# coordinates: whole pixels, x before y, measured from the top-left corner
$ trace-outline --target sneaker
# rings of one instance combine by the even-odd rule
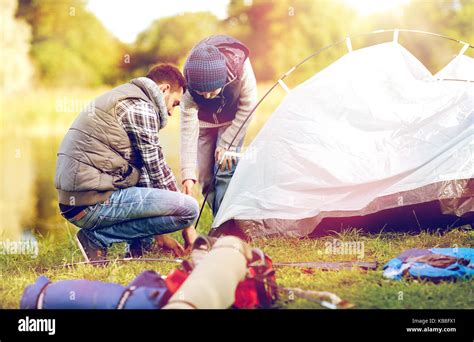
[[[132,258],[141,258],[143,255],[143,249],[141,245],[142,244],[132,244],[126,246],[124,257],[125,259]]]
[[[81,228],[77,234],[76,237],[79,247],[87,263],[88,262],[102,261],[106,260],[107,254],[107,250],[97,245],[88,238]]]
[[[136,240],[126,245],[125,251],[124,258],[141,258],[143,257],[145,253],[152,253],[156,251],[154,238],[148,239]]]

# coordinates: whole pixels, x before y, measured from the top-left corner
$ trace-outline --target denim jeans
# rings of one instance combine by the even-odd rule
[[[85,209],[87,214],[78,220],[70,219],[69,221],[82,229],[86,236],[96,244],[104,248],[109,247],[112,243],[125,242],[132,244],[149,239],[156,235],[166,234],[183,229],[193,224],[197,217],[199,210],[197,201],[193,197],[181,193],[153,188],[131,187],[115,191],[107,201],[90,206]]]
[[[211,128],[204,128],[200,127],[199,131],[198,146],[198,170],[199,178],[198,180],[202,187],[203,196],[209,190],[207,201],[212,210],[214,218],[216,216],[228,186],[236,168],[236,164],[233,164],[232,169],[218,170],[214,182],[211,182],[213,176],[217,169],[218,164],[215,160],[215,151],[223,133],[228,126],[221,126],[223,127]],[[240,151],[244,139],[235,148],[236,152]]]

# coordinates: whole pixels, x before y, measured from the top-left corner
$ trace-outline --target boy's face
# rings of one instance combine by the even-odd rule
[[[206,99],[212,99],[214,98],[221,92],[222,88],[219,88],[215,90],[210,92],[202,92],[196,91],[198,94],[202,96]]]

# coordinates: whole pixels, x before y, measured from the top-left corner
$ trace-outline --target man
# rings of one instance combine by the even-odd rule
[[[88,108],[79,114],[64,138],[59,149],[56,170],[55,185],[58,191],[61,214],[70,222],[81,228],[76,236],[81,250],[88,261],[106,259],[107,248],[113,243],[127,241],[131,256],[140,257],[143,247],[150,249],[154,235],[158,245],[172,250],[178,255],[183,255],[183,247],[166,234],[183,229],[183,236],[187,245],[191,245],[197,235],[192,225],[198,214],[198,205],[195,199],[179,192],[174,175],[165,160],[158,136],[158,131],[164,128],[175,107],[179,105],[182,95],[186,88],[184,77],[176,67],[164,63],[151,68],[147,76],[134,79],[96,98]],[[141,246],[144,241],[147,246]]]
[[[237,164],[235,153],[240,151],[251,118],[244,123],[257,101],[257,90],[255,76],[249,58],[249,51],[245,45],[232,37],[221,35],[215,35],[207,38],[198,43],[192,50],[185,63],[184,72],[188,87],[181,104],[181,169],[183,184],[183,193],[192,194],[193,187],[196,182],[196,163],[198,167],[199,180],[204,195],[209,190],[208,201],[215,217]],[[215,181],[211,182],[215,171],[217,171]],[[234,153],[223,155],[227,149]],[[218,162],[223,161],[219,169]],[[230,145],[236,135],[235,141]],[[242,129],[237,133],[242,125]]]

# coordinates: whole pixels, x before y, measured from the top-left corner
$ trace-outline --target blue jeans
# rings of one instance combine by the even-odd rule
[[[154,236],[174,232],[192,225],[198,216],[199,210],[197,201],[192,197],[181,193],[153,188],[131,187],[115,191],[107,201],[90,206],[85,209],[87,214],[78,220],[70,219],[69,221],[83,230],[87,237],[100,247],[107,248],[113,243],[124,242],[131,244],[138,243],[142,240],[150,239]]]
[[[223,133],[228,126],[221,126],[223,127],[211,128],[206,128],[200,127],[199,131],[198,146],[198,168],[199,180],[198,180],[202,187],[202,192],[204,196],[207,191],[209,191],[207,202],[211,208],[215,218],[228,186],[236,168],[236,164],[233,164],[232,169],[218,170],[214,182],[211,182],[213,176],[217,169],[218,164],[215,160],[215,151]],[[244,139],[235,147],[236,152],[240,151]]]

